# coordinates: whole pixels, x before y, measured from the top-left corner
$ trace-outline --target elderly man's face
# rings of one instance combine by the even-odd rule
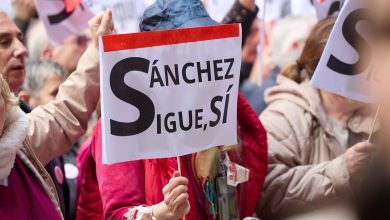
[[[14,22],[10,18],[4,14],[0,13],[0,72],[9,85],[12,92],[17,92],[20,87],[23,83],[25,78],[25,58],[27,54],[27,50],[23,43],[23,36],[21,32]]]

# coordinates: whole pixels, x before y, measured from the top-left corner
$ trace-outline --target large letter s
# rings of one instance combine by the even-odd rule
[[[361,73],[369,67],[371,57],[370,48],[368,42],[362,37],[360,35],[356,28],[356,27],[359,22],[364,20],[369,21],[369,13],[368,9],[360,8],[350,13],[345,20],[342,26],[342,32],[345,39],[358,53],[362,51],[366,54],[364,60],[360,54],[357,62],[352,64],[344,62],[333,55],[330,56],[327,65],[329,68],[338,73],[345,75],[356,75]]]
[[[142,58],[135,57],[131,57],[120,61],[113,66],[110,77],[110,85],[113,92],[119,99],[132,105],[138,109],[140,113],[139,117],[136,121],[132,122],[120,122],[110,119],[111,134],[118,136],[128,136],[135,135],[141,133],[150,127],[154,121],[155,111],[154,105],[151,99],[145,94],[126,85],[124,79],[126,74],[132,71],[139,71],[148,74],[150,62],[149,60]]]

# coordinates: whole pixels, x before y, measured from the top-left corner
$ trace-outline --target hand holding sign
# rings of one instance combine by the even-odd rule
[[[349,172],[351,176],[352,176],[359,173],[365,167],[367,167],[367,165],[370,160],[372,155],[376,150],[376,148],[371,143],[367,142],[361,142],[351,147],[345,152],[346,164]]]
[[[241,47],[241,34],[239,25],[234,24],[172,30],[104,36],[100,38],[102,110],[103,136],[103,163],[113,163],[131,160],[180,156],[217,146],[237,143],[237,95],[238,89]]]
[[[171,179],[167,185],[163,189],[164,201],[155,206],[153,213],[156,219],[179,219],[185,215],[189,213],[190,209],[189,196],[187,192],[188,188],[187,186],[188,182],[187,178],[181,177],[179,172],[176,171]]]
[[[99,36],[108,35],[113,33],[114,29],[114,25],[112,19],[112,13],[111,9],[107,9],[106,11],[100,13],[94,17],[88,22],[92,37],[92,43],[94,47],[98,48],[99,43]]]

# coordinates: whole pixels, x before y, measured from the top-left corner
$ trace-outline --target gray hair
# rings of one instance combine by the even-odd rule
[[[41,60],[42,53],[44,48],[52,44],[48,36],[45,28],[42,22],[38,22],[31,28],[27,34],[26,39],[26,44],[28,51],[28,58],[33,61],[37,61]]]
[[[37,62],[29,62],[27,65],[26,77],[24,83],[22,87],[22,89],[32,95],[36,92],[40,90],[46,79],[53,74],[65,79],[67,75],[67,71],[61,66],[58,64],[54,62],[48,61],[39,61]]]
[[[315,19],[310,17],[302,16],[287,16],[277,22],[274,27],[272,31],[271,39],[271,59],[273,63],[281,68],[299,58],[301,51],[296,51],[295,54],[289,54],[291,45],[295,42],[301,41],[305,42],[310,33],[311,30],[315,23]]]

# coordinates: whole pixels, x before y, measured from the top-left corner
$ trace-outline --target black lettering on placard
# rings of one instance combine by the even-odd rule
[[[179,123],[181,130],[186,131],[190,130],[192,126],[192,111],[189,111],[188,114],[188,124],[189,125],[185,126],[183,113],[181,110],[179,113]]]
[[[221,122],[225,124],[227,121],[227,114],[228,110],[229,98],[230,97],[229,93],[233,86],[234,85],[230,85],[227,90],[227,94],[226,96],[224,109],[223,122]]]
[[[200,62],[197,62],[197,69],[199,82],[200,82],[204,81],[201,79],[203,79],[202,74],[206,74],[208,79],[208,81],[209,81],[213,80],[211,78],[211,74],[210,61],[206,61],[206,67],[203,69]]]
[[[210,106],[211,110],[216,116],[217,117],[216,120],[212,121],[209,122],[210,127],[214,127],[218,125],[220,121],[221,117],[221,111],[217,106],[216,108],[216,104],[217,102],[221,102],[223,101],[223,97],[221,96],[215,96],[211,101]]]
[[[164,85],[164,83],[157,67],[156,64],[158,61],[159,60],[155,60],[153,63],[151,77],[150,84],[150,88],[153,88],[155,83],[158,82],[162,88]]]
[[[189,79],[187,75],[187,71],[188,67],[194,67],[194,63],[187,63],[183,66],[182,71],[183,79],[185,83],[190,84],[194,83],[197,81],[194,79]]]
[[[70,11],[72,12],[67,12],[65,6],[65,2],[64,5],[64,9],[58,13],[53,15],[49,15],[48,18],[50,24],[52,25],[60,23],[64,20],[68,18],[68,17],[72,15],[75,10]],[[81,2],[80,5],[80,7],[83,11],[84,9],[84,7]]]
[[[203,109],[198,109],[196,110],[195,111],[195,128],[198,129],[199,129],[203,127],[201,123],[201,122],[203,118],[201,114],[202,112],[203,114]]]
[[[228,58],[230,59],[225,59],[224,61],[225,63],[229,63],[229,66],[227,70],[225,75],[225,79],[230,79],[234,78],[234,75],[233,74],[229,74],[231,70],[234,63],[234,58]]]
[[[342,26],[342,32],[345,39],[357,52],[363,51],[366,53],[370,53],[369,43],[364,39],[362,37],[358,32],[356,28],[357,24],[362,21],[369,21],[368,9],[360,8],[350,13],[346,18]],[[351,63],[346,63],[333,55],[330,55],[329,59],[327,63],[327,67],[338,73],[345,75],[356,75],[361,73],[369,67],[370,61],[368,58],[372,57],[368,54],[367,54],[363,60],[359,53],[359,57],[356,63],[349,64]]]
[[[233,84],[229,85],[224,96],[216,96],[211,99],[210,108],[211,112],[216,117],[209,121],[204,121],[204,109],[192,109],[175,112],[167,112],[163,113],[156,111],[153,101],[146,94],[131,87],[126,84],[125,80],[126,74],[149,74],[150,69],[150,80],[149,85],[152,90],[157,86],[163,87],[180,85],[184,83],[189,84],[230,79],[235,78],[231,70],[234,63],[234,58],[213,60],[202,62],[189,62],[182,65],[177,64],[165,65],[157,65],[158,59],[153,61],[138,57],[130,57],[117,62],[113,67],[110,74],[110,86],[113,93],[118,99],[131,105],[138,109],[140,113],[138,119],[131,122],[122,122],[110,119],[110,133],[115,136],[130,136],[139,134],[149,129],[156,119],[156,134],[170,133],[174,133],[178,131],[189,131],[192,129],[203,129],[205,132],[208,126],[212,128],[222,124],[226,124],[228,120],[228,115],[230,99],[230,91],[233,87]]]
[[[171,112],[167,114],[164,121],[165,129],[167,132],[172,133],[177,131],[176,128],[176,124],[174,120],[169,121],[169,117],[170,118],[175,116],[175,113]]]
[[[128,136],[135,135],[141,133],[147,129],[151,126],[154,120],[155,114],[155,109],[154,105],[152,101],[148,96],[141,92],[130,87],[125,83],[124,79],[126,74],[133,71],[137,71],[148,74],[149,69],[150,61],[146,59],[137,57],[131,57],[122,60],[115,64],[111,71],[110,78],[110,85],[113,93],[121,100],[132,105],[138,109],[140,113],[139,117],[136,121],[132,122],[121,122],[110,119],[111,134],[117,136]]]

